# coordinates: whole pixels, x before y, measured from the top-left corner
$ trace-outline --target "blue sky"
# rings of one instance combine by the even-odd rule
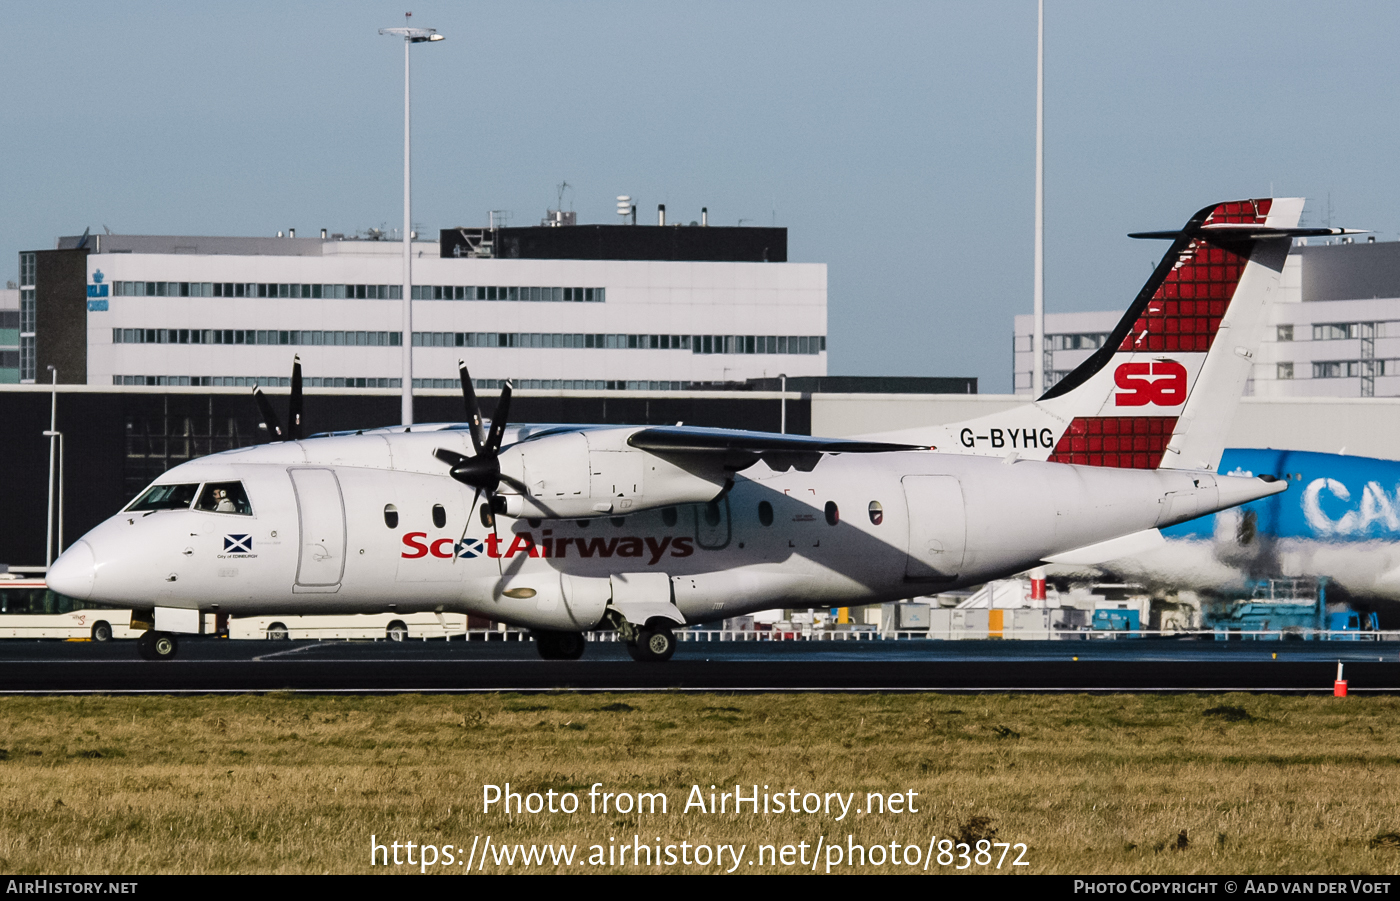
[[[615,222],[614,197],[626,192],[651,216],[659,202],[687,222],[708,206],[712,222],[787,226],[791,260],[828,263],[830,372],[840,375],[977,375],[984,393],[1010,390],[1011,316],[1031,308],[1035,66],[1035,2],[975,3],[442,3],[0,3],[0,278],[16,278],[18,250],[53,246],[54,237],[109,226],[115,233],[273,234],[280,229],[351,231],[401,223],[402,44],[375,32],[412,8],[414,24],[438,28],[448,40],[414,49],[414,219],[423,229],[486,224],[489,209],[511,210],[513,225],[536,224],[567,180],[564,205],[585,221]],[[1173,227],[1209,201],[1275,194],[1309,197],[1305,222],[1334,224],[1375,230],[1380,241],[1400,238],[1397,179],[1400,6],[1369,2],[1100,3],[1050,1],[1047,12],[1047,306],[1050,310],[1121,309],[1138,290],[1161,246],[1126,239],[1127,231]]]

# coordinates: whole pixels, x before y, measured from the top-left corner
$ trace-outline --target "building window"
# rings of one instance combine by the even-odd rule
[[[1102,346],[1108,337],[1108,333],[1080,333],[1076,334],[1049,334],[1045,336],[1046,349],[1054,351],[1092,349],[1097,349]],[[1028,345],[1026,351],[1031,350]]]
[[[35,378],[36,361],[35,350],[35,338],[31,336],[20,336],[20,378],[22,382],[33,382]]]
[[[1358,334],[1358,323],[1329,323],[1327,324],[1313,324],[1313,340],[1338,340],[1356,338]]]
[[[35,333],[35,289],[29,288],[20,290],[20,332],[31,334]]]
[[[1358,361],[1321,361],[1312,363],[1312,377],[1316,379],[1329,378],[1345,378],[1358,376]]]
[[[1291,362],[1281,362],[1277,364],[1277,378],[1281,380],[1290,380],[1294,378],[1294,364]]]
[[[1294,340],[1294,326],[1290,324],[1286,325],[1279,325],[1277,328],[1277,335],[1276,340],[1280,342],[1289,342]]]

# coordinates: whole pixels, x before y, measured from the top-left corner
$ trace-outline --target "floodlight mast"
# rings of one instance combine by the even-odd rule
[[[401,416],[403,425],[413,425],[412,294],[411,257],[412,252],[411,209],[410,80],[410,63],[409,48],[412,44],[441,41],[445,38],[433,29],[403,27],[379,29],[379,33],[403,37],[405,49],[404,154],[404,224],[402,236],[403,243],[402,332]]]

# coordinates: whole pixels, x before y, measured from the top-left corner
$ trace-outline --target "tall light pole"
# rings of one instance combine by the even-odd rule
[[[46,430],[43,435],[58,440],[58,490],[57,513],[57,541],[55,549],[55,555],[61,555],[64,549],[63,511],[64,507],[64,451],[63,432],[55,430]]]
[[[412,312],[411,241],[410,112],[410,46],[416,43],[441,41],[445,38],[433,29],[404,27],[379,29],[379,33],[403,37],[405,49],[404,108],[404,198],[402,315],[402,393],[401,414],[404,426],[413,424],[413,405],[412,382],[413,378],[412,339],[413,333]]]
[[[46,533],[45,564],[46,569],[52,564],[54,539],[55,471],[57,448],[56,412],[57,390],[57,370],[51,364],[48,368],[52,375],[51,402],[51,427],[43,434],[50,439],[50,452],[48,490],[48,509]]]
[[[780,383],[780,392],[781,396],[780,401],[781,405],[780,420],[780,434],[786,434],[786,383],[787,375],[784,373],[779,375]]]
[[[1044,0],[1039,0],[1037,80],[1035,222],[1033,328],[1032,353],[1032,396],[1037,399],[1045,392],[1044,351],[1044,68]]]

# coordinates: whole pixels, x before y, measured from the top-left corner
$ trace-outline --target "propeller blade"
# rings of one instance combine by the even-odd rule
[[[259,408],[263,420],[262,424],[268,430],[271,441],[280,441],[285,439],[285,434],[266,395],[261,391],[260,387],[255,386],[252,390],[254,398]]]
[[[472,458],[446,449],[439,448],[433,450],[433,455],[438,459],[454,467],[466,462]]]
[[[299,355],[294,355],[293,367],[291,381],[291,391],[289,403],[289,422],[291,440],[300,440],[302,436],[303,389],[302,370]]]
[[[476,489],[468,512],[461,535],[457,543],[454,547],[453,564],[460,558],[460,550],[466,539],[467,534],[470,530],[472,525],[472,520],[476,513],[476,506],[481,494],[481,489]]]
[[[479,456],[482,452],[482,423],[478,401],[474,391],[473,383],[464,360],[459,359],[459,379],[463,394],[465,408],[471,426],[470,431],[475,453]]]
[[[491,526],[496,545],[499,547],[498,517],[496,507],[496,501],[497,495],[493,492],[488,492],[487,497],[487,501],[491,509]],[[497,556],[498,570],[499,573],[504,574],[503,553]],[[493,421],[493,432],[494,430],[494,419]]]
[[[508,421],[509,409],[512,392],[512,386],[510,381],[506,381],[501,390],[501,394],[492,418],[492,426],[485,445],[485,452],[494,456],[499,450],[503,435],[504,429]]]

